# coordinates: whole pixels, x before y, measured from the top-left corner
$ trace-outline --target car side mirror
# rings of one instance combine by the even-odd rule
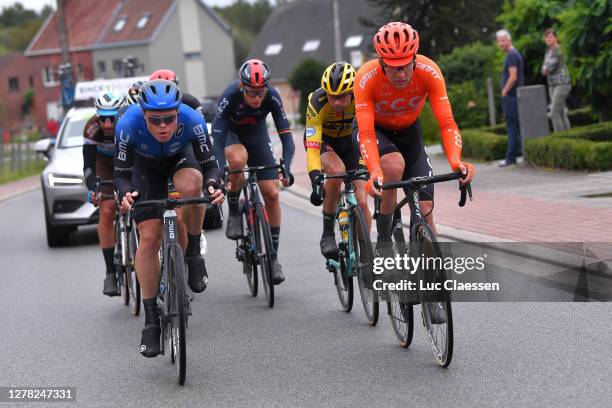
[[[35,143],[34,148],[35,152],[42,154],[45,156],[45,160],[49,158],[49,153],[54,144],[55,140],[51,138],[45,138],[40,140]]]

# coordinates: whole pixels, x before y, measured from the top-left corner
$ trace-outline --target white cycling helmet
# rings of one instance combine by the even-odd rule
[[[116,89],[110,88],[100,92],[95,102],[96,112],[98,116],[116,116],[118,113],[120,108],[125,105],[125,98],[124,94]]]

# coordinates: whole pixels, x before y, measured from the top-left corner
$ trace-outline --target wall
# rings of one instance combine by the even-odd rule
[[[143,69],[136,69],[133,76],[140,76],[147,75],[152,72],[151,67],[149,45],[142,45],[140,46],[123,47],[115,48],[111,48],[100,50],[94,50],[92,54],[93,61],[94,79],[102,79],[100,78],[110,79],[125,76],[122,71],[116,72],[113,67],[113,60],[123,60],[123,58],[130,55],[136,57],[143,66]],[[104,73],[99,68],[98,61],[103,61],[107,67]]]

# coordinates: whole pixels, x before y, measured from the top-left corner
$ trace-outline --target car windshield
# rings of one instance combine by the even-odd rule
[[[83,132],[87,122],[92,115],[92,111],[87,113],[69,118],[63,127],[59,141],[59,148],[66,148],[79,147],[83,145]]]

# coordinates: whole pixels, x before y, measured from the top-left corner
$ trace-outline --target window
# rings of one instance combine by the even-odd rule
[[[116,73],[121,74],[123,71],[123,61],[120,59],[114,59],[112,63],[113,65],[113,71]]]
[[[141,16],[136,25],[137,29],[143,29],[146,25],[148,22],[150,18],[150,13],[146,13]]]
[[[282,49],[282,43],[278,43],[274,44],[269,44],[264,52],[265,55],[275,55],[279,54]]]
[[[42,70],[43,86],[47,87],[51,87],[59,85],[59,81],[56,77],[56,75],[55,71],[52,67],[48,66],[45,66]]]
[[[104,74],[106,71],[106,66],[105,61],[97,61],[98,71],[102,74]]]
[[[128,16],[121,16],[117,21],[114,26],[113,29],[115,32],[118,32],[122,30],[126,24],[128,18],[126,17]]]
[[[358,50],[354,50],[356,51],[351,51],[350,54],[351,65],[353,65],[356,69],[360,67],[363,63],[364,58],[362,52]]]
[[[10,92],[14,92],[19,91],[19,79],[16,77],[10,77],[8,80],[9,90]]]
[[[302,50],[304,52],[310,52],[315,51],[318,49],[320,42],[320,40],[316,39],[318,40],[309,40],[304,43]]]
[[[356,36],[349,36],[346,40],[344,45],[346,48],[357,47],[361,44],[363,37],[362,35],[358,35]]]

